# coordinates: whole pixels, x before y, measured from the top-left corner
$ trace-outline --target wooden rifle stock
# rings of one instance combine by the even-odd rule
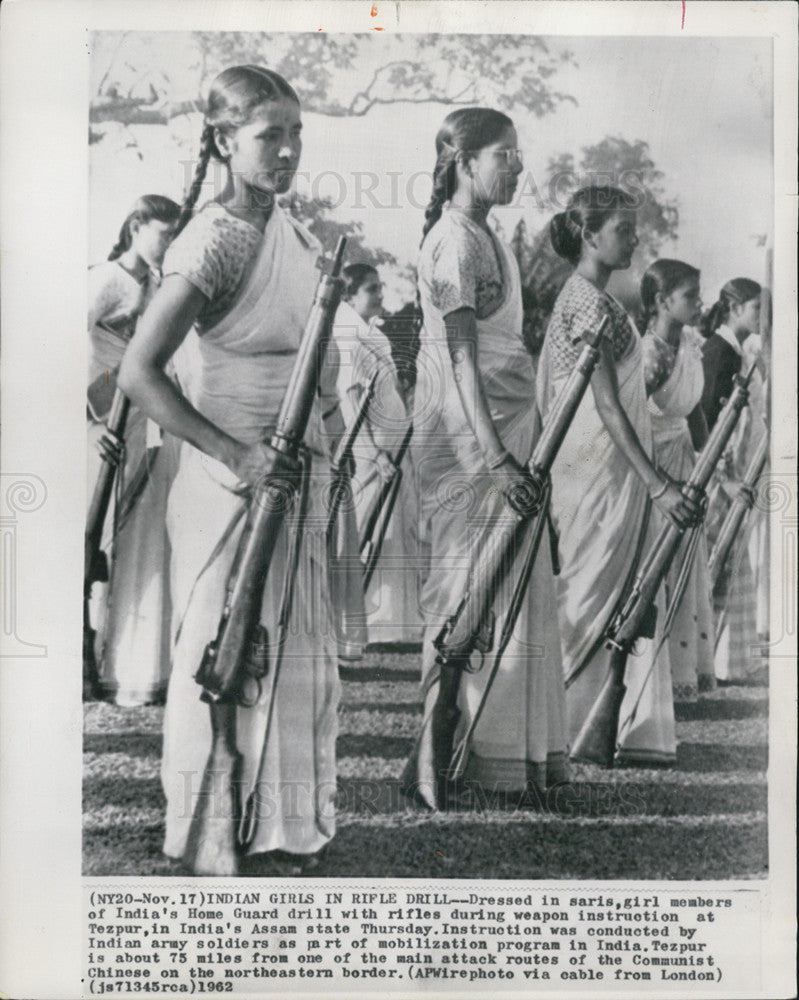
[[[612,651],[608,673],[600,693],[582,726],[571,750],[572,760],[594,763],[606,768],[612,766],[617,748],[619,716],[626,688],[624,682],[627,660],[637,639],[654,637],[656,621],[655,598],[686,531],[670,521],[663,526],[637,575],[630,591],[608,629],[606,647]],[[748,398],[748,385],[754,366],[743,376],[737,376],[733,392],[724,407],[682,490],[684,496],[694,502],[701,500],[712,475],[722,456]]]
[[[239,846],[236,833],[240,818],[241,800],[237,777],[240,760],[236,747],[235,720],[237,704],[247,705],[245,685],[253,675],[253,642],[258,642],[258,660],[265,662],[265,630],[260,628],[260,613],[264,589],[279,532],[297,495],[299,484],[297,471],[277,471],[264,477],[255,489],[229,577],[224,608],[215,640],[208,644],[195,678],[202,687],[201,699],[210,705],[213,739],[200,791],[212,789],[220,795],[201,795],[194,811],[183,862],[197,874],[237,874]],[[318,384],[319,369],[325,355],[340,294],[339,274],[346,240],[338,241],[331,269],[320,278],[270,444],[273,449],[297,464]],[[214,777],[221,770],[221,778]]]
[[[438,693],[433,709],[423,723],[421,732],[403,771],[402,786],[406,793],[434,809],[446,808],[450,794],[455,735],[461,714],[457,704],[462,674],[470,669],[470,657],[476,651],[485,653],[494,646],[494,618],[493,605],[508,576],[529,529],[530,518],[544,516],[549,494],[549,474],[555,457],[587,388],[599,358],[598,345],[608,323],[607,317],[595,332],[586,332],[581,338],[585,343],[578,362],[560,393],[543,427],[529,464],[530,472],[538,491],[525,510],[514,509],[508,502],[492,528],[481,540],[473,559],[466,591],[454,615],[446,622],[434,643],[437,651]],[[526,587],[541,537],[542,519],[534,532],[534,550],[528,555]],[[502,641],[507,645],[515,621],[506,621]],[[522,596],[517,589],[512,605],[513,614],[518,615]],[[456,771],[460,772],[465,747],[460,746]],[[503,646],[501,642],[492,673],[493,678]]]
[[[102,535],[118,470],[117,464],[101,451],[102,462],[88,511],[84,539],[83,655],[83,698],[88,700],[100,694],[99,674],[94,649],[96,632],[91,626],[89,608],[93,584],[97,582],[107,582],[109,578],[107,558],[101,547]],[[107,430],[123,441],[131,401],[116,388],[107,422]]]
[[[386,533],[402,482],[403,474],[401,466],[412,437],[413,429],[412,423],[408,428],[397,452],[393,458],[394,469],[389,479],[382,484],[366,517],[363,536],[360,546],[360,555],[364,568],[364,592],[368,589],[381,552]]]

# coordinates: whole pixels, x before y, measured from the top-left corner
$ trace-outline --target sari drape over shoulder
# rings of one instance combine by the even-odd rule
[[[420,261],[420,291],[424,321],[417,367],[413,448],[419,483],[422,517],[431,547],[430,570],[423,587],[422,602],[426,623],[423,652],[423,688],[425,692],[425,714],[431,711],[438,691],[433,640],[460,600],[480,536],[492,527],[505,502],[493,485],[461,402],[449,355],[444,316],[435,302],[440,300],[437,260],[460,256],[462,268],[473,267],[463,246],[480,248],[481,237],[474,224],[450,210],[427,236]],[[464,777],[493,790],[518,791],[531,785],[540,789],[566,779],[566,749],[560,649],[549,546],[542,543],[517,624],[473,736]],[[502,299],[490,314],[481,318],[479,304],[476,311],[478,366],[493,421],[504,446],[521,462],[529,460],[538,432],[532,359],[523,344],[519,269],[508,247],[494,237],[490,237],[502,274]],[[490,657],[487,653],[485,669],[463,675],[460,691],[461,731],[470,723],[485,687]],[[495,603],[496,635],[501,633],[512,585],[520,569],[517,559],[508,586]]]
[[[584,396],[552,469],[552,516],[558,539],[560,570],[556,585],[565,677],[568,685],[566,701],[570,740],[575,739],[607,675],[608,655],[602,640],[627,583],[632,580],[640,558],[654,539],[650,515],[646,488],[608,434],[590,390]],[[569,372],[560,361],[573,338],[596,326],[600,316],[610,312],[619,400],[645,450],[652,455],[652,434],[645,390],[640,339],[621,307],[579,275],[574,273],[561,291],[548,329],[538,367],[538,395],[545,418]],[[627,665],[627,691],[620,715],[620,760],[671,762],[677,754],[668,652],[665,646],[655,658],[660,629],[653,640],[640,640]]]
[[[321,415],[316,405],[306,439],[312,458],[309,509],[296,579],[292,619],[277,684],[271,731],[259,771],[267,708],[261,699],[254,707],[237,709],[237,741],[244,758],[244,795],[255,788],[261,816],[250,853],[281,849],[299,853],[315,852],[334,835],[336,713],[339,693],[334,640],[327,593],[325,535],[325,492],[329,479],[327,461],[321,461]],[[169,498],[168,527],[172,546],[173,666],[166,708],[162,780],[167,799],[165,853],[176,857],[183,854],[194,802],[211,742],[209,715],[194,678],[206,643],[217,633],[231,563],[237,547],[247,501],[246,491],[226,467],[184,442],[178,472]],[[274,427],[316,287],[315,261],[319,244],[278,207],[271,216],[240,294],[224,317],[202,330],[195,344],[197,367],[180,381],[194,406],[225,431],[247,444],[266,437]],[[261,618],[272,640],[268,668],[274,669],[274,646],[289,533],[281,531],[264,595]],[[192,241],[191,223],[179,240]]]

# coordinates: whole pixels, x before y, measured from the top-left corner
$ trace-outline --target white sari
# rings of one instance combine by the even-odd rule
[[[557,579],[558,608],[567,691],[566,698],[569,738],[574,740],[593,705],[607,675],[608,657],[603,638],[626,585],[655,536],[650,526],[647,530],[648,495],[644,485],[611,439],[600,416],[590,387],[583,399],[552,468],[552,516],[558,539],[560,573]],[[664,647],[652,662],[661,631],[658,627],[654,640],[639,640],[626,665],[627,691],[620,714],[619,761],[667,763],[675,759],[676,743],[668,650]],[[633,327],[627,352],[616,364],[619,400],[645,450],[652,455],[652,436],[644,383],[640,339]],[[552,377],[551,337],[548,331],[538,368],[538,392],[545,418],[567,376]]]
[[[348,428],[352,424],[359,404],[373,376],[377,375],[373,399],[368,408],[364,424],[354,443],[355,473],[353,480],[353,503],[358,532],[362,534],[368,512],[382,485],[376,459],[378,448],[396,455],[410,421],[399,390],[397,373],[388,339],[378,326],[366,323],[348,303],[342,302],[338,309],[333,334],[338,349],[339,365],[337,384],[342,414]],[[417,533],[418,505],[411,455],[407,451],[401,467],[402,478],[391,518],[386,529],[379,559],[364,599],[362,594],[360,608],[366,616],[369,642],[419,642],[422,630],[417,583],[418,546]]]
[[[109,582],[93,585],[89,616],[97,633],[95,651],[101,695],[121,706],[144,705],[163,698],[169,674],[169,549],[165,526],[166,501],[176,466],[178,442],[167,434],[162,442],[160,432],[137,407],[130,406],[124,437],[125,457],[120,473],[122,489],[110,506],[101,544],[109,562]],[[115,261],[108,261],[89,270],[90,412],[96,415],[88,424],[88,497],[90,501],[102,466],[97,446],[106,429],[105,425],[124,351],[156,285],[152,275],[145,281],[137,281]]]
[[[687,421],[688,416],[700,402],[704,385],[700,336],[686,328],[682,333],[670,375],[649,397],[656,462],[673,480],[685,481],[693,469],[696,458]],[[707,545],[704,527],[698,527],[692,566],[670,630],[668,642],[675,699],[693,699],[699,690],[708,690],[714,686],[713,648],[713,620],[710,598]],[[691,535],[687,534],[666,578],[667,598],[672,600]],[[664,522],[663,516],[655,512],[655,523],[660,527]],[[644,339],[645,352],[653,335],[649,332]]]
[[[423,687],[426,691],[425,716],[432,710],[438,690],[433,641],[447,619],[456,609],[468,578],[476,546],[504,508],[505,502],[495,489],[471,429],[454,378],[443,316],[431,301],[429,284],[419,281],[424,321],[417,367],[413,449],[419,480],[421,507],[431,546],[431,567],[421,595],[427,625],[423,649]],[[472,737],[464,777],[494,791],[519,791],[530,785],[541,789],[566,779],[566,767],[562,670],[550,551],[545,534],[515,629]],[[479,371],[494,423],[505,448],[524,464],[530,458],[538,433],[533,362],[521,339],[522,317],[519,268],[508,247],[493,237],[502,267],[504,298],[489,318],[476,318]],[[491,657],[488,653],[484,669],[463,675],[460,690],[460,733],[470,724],[485,688]],[[495,603],[495,634],[498,638],[504,624],[509,594],[506,590]],[[517,558],[511,577],[511,584],[520,571]],[[476,653],[472,658],[475,668],[480,660]]]
[[[255,707],[237,709],[236,740],[244,758],[243,793],[256,790],[262,813],[250,854],[279,849],[305,854],[319,850],[334,834],[336,715],[339,691],[326,582],[325,489],[329,478],[326,461],[312,478],[309,511],[296,580],[291,625],[278,680],[268,746],[261,758],[267,708],[262,699]],[[167,523],[173,552],[172,581],[175,639],[165,721],[162,779],[167,801],[165,853],[178,857],[183,854],[194,804],[212,740],[208,707],[199,700],[200,688],[194,680],[206,644],[215,636],[222,610],[229,570],[237,547],[246,504],[241,485],[226,467],[184,442],[178,473],[170,495]],[[256,263],[231,311],[197,339],[200,368],[183,382],[195,407],[224,430],[247,444],[266,437],[275,424],[317,282],[314,264],[319,245],[277,207],[268,221]],[[260,614],[271,640],[269,669],[274,668],[274,645],[288,541],[285,529],[277,544]],[[320,413],[316,406],[306,436],[316,462],[320,456]]]

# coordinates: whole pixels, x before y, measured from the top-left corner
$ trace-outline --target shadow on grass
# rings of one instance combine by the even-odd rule
[[[768,702],[766,698],[744,700],[722,699],[700,699],[695,702],[675,702],[675,718],[677,722],[696,721],[721,721],[740,720],[767,716]]]
[[[358,682],[391,681],[396,682],[401,681],[419,683],[421,679],[421,669],[389,669],[377,666],[339,666],[339,677],[344,682]]]
[[[103,754],[112,753],[121,753],[127,757],[148,758],[160,758],[162,747],[162,735],[154,733],[85,733],[83,743],[83,749],[85,753]]]
[[[329,846],[321,869],[314,872],[314,878],[466,878],[517,879],[598,878],[727,879],[732,871],[762,878],[768,869],[765,823],[713,829],[712,835],[697,836],[696,830],[647,824],[618,826],[610,822],[581,827],[568,824],[520,824],[503,828],[501,835],[482,824],[464,822],[455,826],[417,826],[401,830],[373,828],[366,837],[361,826],[343,827]],[[84,836],[85,875],[147,875],[185,877],[181,864],[161,855],[162,827],[150,826],[138,829],[135,835],[115,829],[93,831]]]
[[[721,773],[737,771],[765,771],[768,763],[768,750],[766,744],[760,744],[736,746],[704,743],[682,742],[677,747],[677,770],[684,772],[693,772],[698,773],[717,772]]]

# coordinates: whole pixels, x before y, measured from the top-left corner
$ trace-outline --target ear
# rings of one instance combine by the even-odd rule
[[[470,177],[472,176],[472,172],[471,161],[473,157],[468,153],[462,150],[459,150],[456,155],[456,162],[463,173]]]
[[[596,234],[590,231],[587,227],[583,226],[581,230],[581,239],[590,246],[596,248]]]
[[[656,307],[659,309],[663,308],[666,304],[668,297],[663,295],[660,291],[655,293],[655,297],[654,299]]]
[[[231,143],[232,137],[227,134],[218,128],[214,128],[214,143],[219,154],[223,160],[228,160],[232,152]]]
[[[739,316],[743,311],[745,304],[738,301],[730,301],[729,312],[730,316]]]
[[[140,230],[142,226],[140,219],[135,218],[130,221],[129,226],[129,231],[131,236],[135,236]]]

